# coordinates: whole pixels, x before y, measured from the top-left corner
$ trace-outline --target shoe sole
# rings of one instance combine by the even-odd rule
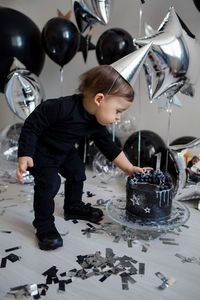
[[[104,216],[98,218],[96,219],[92,219],[88,217],[83,217],[75,215],[66,216],[65,214],[64,218],[66,221],[71,220],[78,220],[76,219],[81,220],[89,221],[93,223],[97,223],[103,219],[102,217]]]
[[[47,246],[46,244],[42,243],[39,241],[38,242],[39,248],[42,250],[55,250],[55,249],[63,246],[63,241],[60,241],[60,243],[58,243],[55,245],[48,246],[50,245]]]
[[[48,246],[47,248],[47,246],[40,243],[38,243],[40,249],[43,250],[54,250],[58,248],[63,246],[63,244],[58,245],[50,247]]]

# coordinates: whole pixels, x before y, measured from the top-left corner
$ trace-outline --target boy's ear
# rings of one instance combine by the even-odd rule
[[[103,93],[99,93],[95,95],[94,99],[94,103],[98,106],[100,106],[102,102],[104,99],[105,98]]]

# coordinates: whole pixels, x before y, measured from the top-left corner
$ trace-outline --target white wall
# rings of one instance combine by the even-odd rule
[[[148,23],[155,29],[159,26],[166,14],[170,5],[174,6],[176,11],[196,37],[200,39],[200,13],[196,8],[192,0],[176,0],[172,1],[164,0],[145,0],[145,4],[142,5],[140,0],[113,0],[112,11],[109,24],[105,26],[98,24],[94,26],[94,33],[91,41],[95,44],[102,33],[107,29],[117,27],[127,30],[133,37],[139,37],[139,10],[141,5],[143,13],[142,21]],[[135,100],[127,114],[127,118],[136,117],[137,130],[142,129],[147,129],[158,133],[166,142],[168,133],[167,125],[168,121],[168,115],[166,111],[158,112],[157,102],[150,105],[148,97],[146,82],[144,74],[142,69],[140,76],[135,85],[136,96]],[[182,104],[182,108],[173,106],[171,121],[171,130],[170,139],[171,141],[178,137],[189,135],[191,136],[200,137],[199,128],[200,123],[199,119],[200,103],[200,81],[198,81],[195,90],[195,95],[193,98],[178,93],[177,95]],[[57,16],[57,9],[61,10],[65,15],[71,8],[71,0],[38,0],[30,1],[24,0],[0,0],[0,5],[18,10],[31,18],[38,26],[41,30],[47,21],[52,18]],[[98,64],[96,58],[95,51],[90,51],[88,57],[86,65],[80,52],[64,67],[64,94],[69,94],[73,93],[77,86],[79,75],[88,69]],[[40,77],[41,81],[45,90],[46,98],[52,98],[61,96],[61,90],[59,66],[49,59],[46,54],[45,64]],[[0,130],[10,124],[20,121],[10,110],[6,102],[4,95],[0,93]],[[74,16],[72,13],[72,22],[76,24]],[[144,29],[142,29],[141,36],[144,36]],[[139,102],[141,105],[141,113],[140,115]],[[139,88],[139,80],[141,88]]]

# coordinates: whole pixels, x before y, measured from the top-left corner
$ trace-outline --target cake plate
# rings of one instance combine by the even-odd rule
[[[147,220],[142,219],[138,217],[134,217],[130,220],[126,214],[125,205],[126,207],[126,199],[125,195],[114,196],[107,204],[106,207],[106,211],[109,217],[116,222],[122,225],[135,230],[136,231],[142,231],[148,233],[153,232],[154,236],[158,233],[168,232],[185,224],[188,220],[190,216],[190,211],[185,205],[178,201],[172,201],[172,210],[171,215],[168,219],[159,221]]]

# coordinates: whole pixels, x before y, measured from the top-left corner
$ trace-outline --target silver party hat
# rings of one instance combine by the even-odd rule
[[[134,85],[141,68],[152,45],[152,42],[147,45],[146,45],[135,51],[129,54],[115,62],[110,65],[128,82],[132,85]]]

